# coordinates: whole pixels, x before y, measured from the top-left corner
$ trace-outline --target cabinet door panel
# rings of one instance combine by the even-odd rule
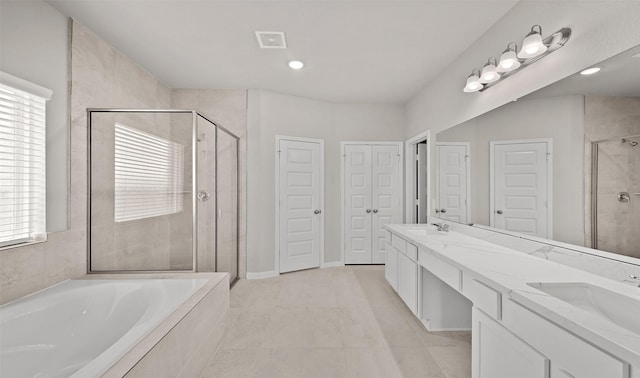
[[[386,248],[387,253],[386,253],[385,276],[386,279],[393,288],[397,291],[398,289],[398,257],[399,253],[391,244],[387,243]]]
[[[398,256],[398,291],[400,296],[415,315],[417,312],[417,264],[413,261],[409,259],[406,255],[399,253]]]
[[[472,364],[473,378],[549,378],[549,360],[544,356],[489,317],[474,307],[473,312],[473,333]]]

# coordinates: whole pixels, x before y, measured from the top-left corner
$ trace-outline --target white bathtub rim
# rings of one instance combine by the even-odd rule
[[[73,280],[106,280],[167,279],[208,279],[205,283],[162,320],[110,366],[103,370],[101,376],[123,377],[157,344],[185,317],[203,300],[210,291],[222,282],[229,273],[117,273],[113,274],[90,274],[77,278],[62,281],[1,305],[0,308],[28,299],[42,292]],[[82,368],[76,372],[81,372]]]
[[[193,295],[205,285],[208,281],[203,278],[199,278],[206,281],[199,284],[199,287],[185,298],[172,305],[173,310],[169,310],[166,314],[159,315],[157,322],[152,328],[148,328],[147,326],[137,323],[124,335],[93,360],[72,374],[69,378],[94,377],[101,376],[107,371],[124,356],[128,354],[136,345],[148,335],[153,332],[155,328],[163,322],[175,311]],[[146,308],[145,315],[151,312],[151,316],[154,318],[156,309],[168,303],[159,304],[154,302],[153,307]],[[146,280],[143,279],[109,280],[110,279],[90,280],[85,279],[82,281],[97,281],[101,282],[116,281],[129,281]],[[138,340],[126,349],[122,348],[133,340]],[[193,278],[175,277],[176,280],[182,279],[193,280]],[[156,277],[152,279],[158,280]]]
[[[122,279],[187,278],[205,278],[209,280],[194,293],[150,332],[144,337],[104,373],[102,377],[123,377],[129,372],[184,318],[217,286],[223,282],[228,273],[152,273],[148,274],[143,274],[144,278],[139,274],[91,274],[86,278],[95,279]]]

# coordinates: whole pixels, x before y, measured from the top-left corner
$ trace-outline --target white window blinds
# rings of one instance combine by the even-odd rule
[[[0,219],[0,247],[26,242],[46,239],[46,172],[45,151],[46,143],[45,124],[46,100],[51,96],[51,91],[4,73],[0,73]],[[36,92],[40,92],[43,96],[36,95],[15,87],[32,89]]]
[[[122,124],[115,123],[115,222],[121,222],[175,213],[183,211],[184,181],[184,147],[180,144],[176,143]]]

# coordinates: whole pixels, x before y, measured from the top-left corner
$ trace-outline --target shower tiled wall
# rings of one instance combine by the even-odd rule
[[[628,143],[621,143],[622,137],[640,134],[640,97],[606,97],[586,96],[585,101],[585,181],[586,237],[585,242],[587,246],[591,246],[591,199],[593,194],[591,187],[591,142],[607,139],[617,139],[599,144],[598,213],[598,249],[619,253],[635,257],[640,257],[640,221],[640,196],[632,193],[640,193],[640,145],[633,147]],[[631,200],[627,202],[618,202],[616,197],[619,192],[631,192]]]
[[[70,106],[69,191],[69,230],[50,233],[47,242],[12,248],[0,253],[0,303],[4,303],[68,279],[82,277],[87,271],[86,245],[87,205],[87,131],[86,108],[91,107],[166,108],[170,106],[170,90],[146,71],[81,24],[72,21],[70,62],[71,68],[70,78],[71,92]]]

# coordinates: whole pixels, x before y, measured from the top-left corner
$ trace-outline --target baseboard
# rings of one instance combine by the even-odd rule
[[[339,267],[344,266],[344,265],[345,264],[340,261],[335,261],[333,262],[326,262],[321,265],[321,269],[322,268]]]
[[[276,277],[280,274],[279,273],[275,271],[267,271],[265,272],[247,272],[246,275],[246,279],[262,279]]]

